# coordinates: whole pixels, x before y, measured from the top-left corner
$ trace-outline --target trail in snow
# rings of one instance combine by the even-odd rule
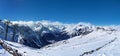
[[[109,26],[95,26],[88,24],[87,25],[83,24],[76,24],[78,25],[72,24],[74,25],[68,24],[64,24],[47,22],[23,22],[23,24],[21,20],[21,22],[16,21],[18,22],[13,22],[20,24],[20,29],[24,31],[23,32],[22,34],[18,34],[24,44],[29,44],[26,46],[22,44],[17,43],[8,41],[5,41],[6,44],[14,49],[18,50],[18,52],[22,54],[24,56],[101,56],[99,55],[106,56],[119,56],[120,54],[119,50],[120,46],[120,35],[119,26],[118,28]],[[34,46],[33,42],[38,45],[40,45],[38,39],[39,38],[43,37],[41,36],[45,36],[44,40],[47,42],[48,42],[52,43],[39,49],[32,48],[34,47]],[[7,53],[2,52],[0,53],[6,55],[10,56],[12,56]],[[66,38],[64,37],[68,36],[71,37],[66,39]],[[43,40],[42,44],[46,43]],[[35,41],[31,41],[32,38]],[[53,36],[58,38],[51,38],[54,37]],[[1,34],[0,36],[2,36]],[[52,37],[50,37],[51,35]],[[40,24],[41,23],[43,24]],[[43,27],[44,26],[46,27]],[[4,27],[3,28],[4,30]],[[110,54],[112,55],[109,55]]]
[[[93,53],[101,49],[109,44],[110,44],[116,40],[117,38],[116,36],[114,39],[102,46],[90,51],[85,52],[81,55],[80,56],[88,55]]]

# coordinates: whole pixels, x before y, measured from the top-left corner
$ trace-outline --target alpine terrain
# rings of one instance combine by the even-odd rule
[[[120,26],[118,25],[105,26],[101,26],[93,25],[89,23],[85,23],[71,24],[67,24],[58,22],[44,21],[14,21],[4,20],[0,20],[0,56],[120,56]]]

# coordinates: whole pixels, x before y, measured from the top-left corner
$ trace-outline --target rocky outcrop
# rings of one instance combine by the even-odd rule
[[[22,54],[17,51],[19,50],[14,49],[7,45],[4,41],[0,39],[0,45],[7,51],[14,56],[22,56]]]

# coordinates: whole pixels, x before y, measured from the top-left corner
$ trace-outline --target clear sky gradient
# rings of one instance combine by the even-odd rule
[[[31,20],[35,21],[39,20],[43,20],[58,21],[65,23],[72,23],[85,22],[89,22],[93,24],[100,25],[111,25],[116,24],[114,25],[120,24],[120,0],[0,0],[0,19],[18,20],[27,20],[25,21]]]

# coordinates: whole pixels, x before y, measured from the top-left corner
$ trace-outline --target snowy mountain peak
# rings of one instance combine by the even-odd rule
[[[106,46],[115,46],[115,48],[116,51],[118,46],[119,48],[119,45],[117,45],[117,47],[114,45],[118,44],[119,40],[119,32],[118,27],[108,26],[96,26],[89,23],[85,23],[71,24],[65,24],[57,22],[43,21],[35,21],[37,22],[29,21],[1,21],[0,24],[0,37],[4,40],[6,35],[7,41],[4,43],[8,43],[5,45],[7,45],[18,50],[23,56],[32,56],[31,53],[32,53],[38,56],[78,56],[82,55],[83,56],[87,54],[90,54],[87,56],[95,56],[99,54],[95,53],[96,52],[98,51],[100,54],[108,55],[110,53],[106,52],[105,52],[108,47]],[[37,51],[35,50],[30,49],[33,48],[37,48]],[[72,53],[68,51],[70,51],[75,51]],[[110,50],[114,49],[114,48],[110,47],[113,48],[108,50]],[[65,53],[66,54],[61,54],[61,53]],[[117,52],[113,52],[113,54]],[[104,52],[107,54],[102,53]],[[103,51],[103,52],[99,52],[101,51]],[[8,42],[11,41],[13,42]],[[114,42],[116,43],[111,43]],[[56,52],[54,51],[57,50]],[[14,43],[15,42],[17,43]],[[29,47],[31,48],[28,48]],[[39,49],[41,50],[38,50]],[[40,54],[41,53],[43,54]],[[58,54],[60,55],[57,55]]]

